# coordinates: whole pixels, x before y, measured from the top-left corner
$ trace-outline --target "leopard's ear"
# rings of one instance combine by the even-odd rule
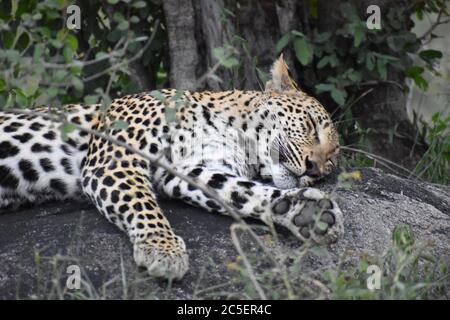
[[[266,83],[265,89],[268,91],[272,90],[281,93],[294,90],[299,90],[297,85],[294,80],[290,77],[289,73],[289,69],[283,57],[282,53],[274,63],[271,70],[272,79]]]

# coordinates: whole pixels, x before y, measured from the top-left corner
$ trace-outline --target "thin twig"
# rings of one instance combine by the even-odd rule
[[[209,70],[196,81],[196,86],[197,88],[200,87],[201,84],[213,75],[214,75],[217,70],[221,65],[221,64],[222,63],[218,62],[212,66]],[[217,78],[216,80],[218,80]]]
[[[250,279],[255,289],[258,293],[261,300],[267,300],[267,298],[263,290],[259,284],[256,278],[254,271],[243,250],[237,237],[236,230],[237,229],[244,229],[244,230],[248,229],[248,226],[236,224],[233,224],[230,228],[232,241],[242,260],[247,270]]]
[[[349,109],[359,101],[375,89],[371,88],[370,88],[357,97],[354,101],[351,102],[342,109],[344,110],[341,110],[341,116],[340,115],[339,121],[341,120],[347,110]],[[330,116],[332,118],[338,110],[340,110],[338,107]]]
[[[383,84],[390,84],[395,86],[401,90],[404,90],[404,87],[399,83],[395,81],[391,80],[369,80],[371,81],[367,81],[355,84],[357,86],[371,86]]]
[[[95,80],[111,71],[112,70],[116,70],[127,63],[131,63],[138,59],[140,59],[143,54],[148,48],[151,44],[155,38],[159,23],[159,20],[156,20],[153,31],[149,39],[142,49],[140,49],[134,56],[127,60],[122,61],[107,68],[99,72],[87,77],[80,79],[86,83]],[[62,87],[71,86],[73,83],[63,82],[49,82],[41,81],[41,84],[49,86],[58,87]],[[63,68],[64,65],[54,65],[53,68]],[[96,60],[91,60],[92,62],[101,60],[106,59],[106,56],[100,58]],[[74,63],[74,66],[83,66],[82,62],[78,63]],[[111,54],[118,51],[115,49]],[[131,42],[136,42],[136,38],[135,40]]]
[[[153,41],[156,35],[158,28],[159,23],[159,19],[158,18],[155,22],[152,34],[147,42],[144,46],[144,47],[139,50],[138,53],[131,58],[123,61],[104,70],[98,73],[88,77],[82,79],[84,83],[85,82],[88,82],[96,79],[102,76],[110,71],[110,70],[114,70],[118,68],[127,63],[131,63],[138,59],[140,59],[144,52],[146,51]]]
[[[418,176],[412,173],[412,171],[389,160],[385,158],[366,151],[358,149],[345,146],[341,146],[340,149],[342,150],[346,150],[351,152],[355,152],[363,154],[368,157],[372,159],[377,160],[381,162],[385,162],[397,168],[402,170],[407,173],[412,175],[419,180],[422,180]]]
[[[418,37],[419,40],[423,40],[434,31],[435,28],[442,24],[445,24],[450,22],[450,19],[444,20],[442,21],[440,20],[445,9],[443,8],[441,8],[436,19],[436,20],[431,26],[422,36]]]

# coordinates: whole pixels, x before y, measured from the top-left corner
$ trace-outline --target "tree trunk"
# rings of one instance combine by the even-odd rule
[[[163,0],[163,8],[165,16],[167,29],[170,54],[170,66],[169,77],[171,86],[178,89],[192,90],[196,90],[196,69],[199,62],[197,43],[195,35],[195,19],[193,6],[191,0]]]

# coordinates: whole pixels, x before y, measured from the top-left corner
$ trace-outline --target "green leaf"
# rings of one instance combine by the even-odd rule
[[[311,46],[308,40],[304,37],[299,37],[294,40],[294,48],[297,59],[299,60],[302,65],[306,65],[310,63],[312,61],[313,55],[313,51]]]
[[[336,87],[332,84],[319,84],[315,86],[317,93],[320,93],[330,91],[334,89]]]
[[[228,68],[233,68],[231,67],[235,66],[239,64],[239,60],[238,62],[237,58],[233,57],[230,57],[220,63],[225,67]]]
[[[304,37],[305,35],[303,33],[296,30],[294,30],[290,32],[295,36],[300,37]]]
[[[58,82],[62,82],[67,76],[67,71],[64,69],[60,69],[56,71],[54,75],[54,80]]]
[[[141,9],[145,7],[146,7],[146,2],[144,1],[138,1],[132,4],[132,5],[134,8]]]
[[[394,62],[399,61],[399,58],[391,55],[376,53],[374,53],[375,56],[381,58],[387,62]]]
[[[411,228],[409,226],[405,226],[401,225],[402,226],[395,226],[393,231],[392,232],[392,243],[397,247],[403,250],[404,250],[411,247],[414,243],[415,242],[414,235]]]
[[[98,101],[98,96],[96,95],[88,95],[84,97],[84,102],[89,105],[96,104]]]
[[[47,93],[50,98],[55,97],[59,94],[59,89],[55,87],[51,87],[47,89]]]
[[[328,224],[321,221],[317,221],[316,224],[316,226],[319,230],[324,231],[328,229]]]
[[[366,56],[366,68],[371,71],[374,70],[375,62],[375,58],[373,54],[369,53]]]
[[[261,69],[256,67],[256,69],[258,76],[262,83],[265,83],[269,81],[270,79],[270,75],[266,72],[262,70]]]
[[[74,52],[69,46],[65,46],[63,50],[63,55],[66,62],[71,62],[73,60]]]
[[[116,129],[127,129],[129,124],[128,123],[127,121],[121,120],[115,120],[112,125]]]
[[[120,23],[125,20],[125,19],[122,13],[121,13],[117,11],[113,14],[113,17],[114,21],[118,22],[119,23]]]
[[[424,67],[415,66],[406,70],[405,75],[410,78],[413,79],[416,85],[423,90],[427,90],[428,86],[428,82],[423,78],[422,74],[424,71]]]
[[[164,109],[165,113],[165,118],[167,123],[176,122],[178,121],[178,119],[176,115],[177,109],[173,107],[167,107]]]
[[[88,43],[90,47],[95,47],[97,45],[98,41],[95,37],[94,34],[92,34],[89,36]]]
[[[356,29],[355,31],[353,45],[354,46],[357,48],[358,48],[362,41],[364,37],[364,33],[359,29]]]
[[[330,64],[330,56],[325,56],[321,58],[317,65],[317,68],[320,69],[321,69],[327,65]]]
[[[76,127],[74,124],[70,123],[64,123],[64,124],[60,126],[61,135],[63,140],[66,141],[68,140],[68,135],[76,129]]]
[[[6,82],[4,79],[0,78],[0,92],[5,91],[6,87],[7,89]]]
[[[290,33],[288,33],[279,39],[279,40],[276,45],[275,49],[277,54],[279,53],[288,45],[292,38],[292,34]]]
[[[377,61],[377,69],[379,76],[380,74],[381,79],[386,79],[387,77],[387,71],[386,64],[386,60],[382,59],[383,58],[378,58]]]
[[[424,50],[420,52],[419,55],[423,60],[429,60],[438,59],[442,58],[443,55],[441,51],[435,50]]]
[[[67,45],[74,51],[76,51],[78,47],[78,42],[77,38],[73,35],[72,34],[68,34],[65,40],[66,45]]]
[[[104,90],[97,90],[99,89],[95,90],[100,93],[101,93],[102,97],[101,102],[101,109],[102,111],[106,111],[109,107],[111,104],[111,98],[102,91]]]
[[[105,52],[99,51],[101,52],[97,52],[95,56],[95,59],[99,60],[108,55],[106,52]]]
[[[333,88],[331,91],[331,96],[335,102],[341,106],[345,104],[346,94],[346,93],[344,90],[336,88]]]
[[[357,71],[356,71],[352,69],[348,74],[347,76],[348,78],[349,79],[354,82],[360,82],[362,80],[362,76],[361,72]]]
[[[217,60],[221,61],[222,60],[225,58],[225,49],[222,47],[216,47],[218,48],[213,48],[213,54]]]
[[[213,49],[213,54],[220,64],[227,68],[230,68],[239,64],[239,61],[234,57],[228,54],[226,54],[225,49],[221,47],[219,47]]]
[[[72,79],[72,83],[75,89],[78,91],[82,92],[84,88],[84,83],[77,77],[73,77]]]
[[[51,38],[51,31],[48,27],[44,26],[44,27],[39,28],[40,33],[45,37],[47,38]]]
[[[36,92],[39,86],[40,81],[40,77],[36,76],[31,76],[27,78],[25,86],[23,89],[23,94],[27,97],[32,97]]]
[[[175,102],[180,100],[184,93],[183,91],[179,90],[177,90],[175,94],[176,95],[173,95],[170,99],[171,101],[175,101]]]
[[[130,17],[129,21],[134,24],[139,22],[140,21],[139,17],[138,17],[134,15],[135,16]]]
[[[32,17],[33,20],[37,21],[42,19],[42,15],[39,11],[38,13],[34,14]]]
[[[44,46],[42,43],[37,43],[34,48],[33,59],[37,61],[41,61],[42,60],[42,56],[44,52],[45,47]]]
[[[17,104],[23,107],[27,107],[28,105],[28,101],[27,97],[23,91],[19,88],[18,88],[14,90],[15,96],[15,100]]]
[[[129,22],[125,20],[124,20],[118,25],[118,29],[122,31],[124,31],[128,29],[129,27]]]
[[[412,78],[416,77],[416,76],[420,75],[424,72],[424,68],[419,66],[414,66],[406,70],[406,76]]]
[[[415,13],[416,13],[416,16],[419,21],[422,21],[423,19],[423,12],[421,8],[418,8]]]
[[[5,32],[7,31],[3,32],[3,42],[4,48],[8,49],[12,49],[13,43],[14,45],[15,35],[11,32]]]
[[[315,32],[314,38],[314,42],[319,43],[324,43],[329,40],[332,34],[330,33],[332,32],[325,32],[319,33]]]
[[[354,30],[354,47],[358,48],[359,47],[361,43],[364,38],[364,30],[362,28],[356,27]]]
[[[166,98],[160,91],[156,90],[152,91],[150,93],[151,97],[152,96],[156,99],[163,103],[166,103]]]

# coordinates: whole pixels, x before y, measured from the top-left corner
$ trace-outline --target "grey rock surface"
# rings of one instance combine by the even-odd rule
[[[188,298],[207,297],[208,288],[219,288],[230,281],[234,275],[226,266],[238,256],[231,240],[230,230],[233,220],[228,217],[210,214],[177,201],[161,200],[161,205],[165,211],[176,233],[184,238],[190,257],[190,270],[183,280],[170,284],[162,280],[147,278],[145,271],[134,266],[131,244],[124,234],[98,214],[92,206],[86,203],[49,203],[0,215],[0,299],[28,298],[57,298],[65,295],[66,267],[73,264],[80,266],[83,280],[80,298]],[[396,225],[407,225],[411,227],[417,240],[432,242],[430,254],[450,262],[450,188],[403,179],[377,169],[361,168],[362,181],[354,183],[350,188],[336,188],[336,174],[316,187],[334,193],[345,216],[345,236],[327,249],[337,258],[349,252],[381,254],[391,245],[391,232]],[[286,250],[295,250],[300,246],[292,236],[282,235],[280,241]],[[249,243],[246,250],[259,250]],[[263,239],[266,232],[258,231]]]

